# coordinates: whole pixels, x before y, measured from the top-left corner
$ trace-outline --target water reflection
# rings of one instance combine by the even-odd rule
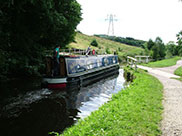
[[[76,106],[76,108],[80,111],[77,116],[77,117],[81,118],[85,118],[86,117],[93,111],[97,110],[100,106],[109,100],[110,100],[111,96],[119,91],[124,87],[123,85],[125,81],[122,74],[123,72],[124,71],[120,70],[120,74],[119,75],[115,75],[111,77],[104,80],[102,80],[94,84],[87,87],[81,89],[76,97],[77,97]]]
[[[92,111],[97,110],[100,106],[106,102],[111,98],[112,94],[116,93],[123,88],[123,85],[125,81],[123,77],[123,70],[120,69],[119,75],[114,75],[106,79],[101,80],[96,83],[80,89],[76,89],[71,92],[68,90],[56,90],[52,91],[47,89],[45,89],[30,91],[24,94],[20,94],[15,97],[11,97],[7,99],[1,103],[3,105],[0,111],[0,130],[2,130],[1,134],[8,136],[19,136],[23,135],[30,136],[34,135],[35,136],[45,136],[51,131],[62,132],[65,128],[70,126],[75,123],[77,119],[84,118],[88,116]]]

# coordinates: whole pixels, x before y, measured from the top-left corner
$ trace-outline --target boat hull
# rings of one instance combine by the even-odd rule
[[[46,77],[44,78],[42,83],[42,87],[46,88],[55,89],[65,88],[69,88],[69,90],[74,88],[75,87],[81,87],[86,86],[93,83],[98,81],[104,78],[117,74],[119,74],[119,66],[117,65],[110,67],[100,70],[95,71],[85,74],[79,76],[71,77],[62,78],[60,77]]]
[[[85,56],[79,57],[62,57],[60,63],[61,61],[60,69],[60,73],[62,73],[58,76],[54,76],[48,75],[44,77],[42,83],[42,87],[47,88],[55,89],[64,88],[69,88],[69,90],[75,86],[78,87],[85,86],[92,83],[97,81],[108,76],[109,76],[120,73],[119,72],[119,66],[118,59],[116,55],[103,55],[99,56],[95,56],[83,57]],[[50,69],[48,73],[52,72],[51,71]]]

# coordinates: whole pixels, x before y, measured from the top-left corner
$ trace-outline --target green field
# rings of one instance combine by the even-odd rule
[[[141,48],[136,47],[127,45],[105,39],[94,36],[91,36],[85,35],[81,33],[77,33],[75,37],[75,42],[70,43],[67,47],[72,48],[83,49],[87,49],[91,42],[92,42],[95,38],[98,44],[98,47],[91,46],[92,49],[99,50],[104,50],[105,52],[106,48],[110,48],[109,49],[112,53],[120,48],[120,50],[118,54],[120,56],[125,56],[129,55],[132,56],[137,55],[143,52],[144,50]]]
[[[153,67],[166,67],[176,65],[176,63],[179,59],[180,60],[181,57],[175,56],[177,57],[169,58],[171,59],[166,59],[154,62],[151,62],[147,64],[143,64],[144,66]]]
[[[162,103],[162,86],[160,82],[155,78],[143,71],[134,73],[136,78],[133,83],[129,87],[124,90],[120,91],[118,94],[114,95],[110,101],[99,108],[99,110],[92,112],[90,116],[82,120],[79,120],[77,124],[65,130],[61,136],[150,136],[157,136],[161,135],[160,125],[162,110],[163,110]]]

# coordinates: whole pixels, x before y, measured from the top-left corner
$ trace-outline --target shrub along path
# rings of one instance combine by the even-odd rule
[[[154,76],[158,78],[163,85],[164,87],[164,92],[163,104],[164,108],[163,117],[161,124],[162,136],[182,136],[182,105],[181,107],[182,101],[182,83],[179,81],[171,78],[178,78],[180,77],[173,74],[176,68],[182,66],[182,60],[179,60],[175,66],[160,68],[150,68],[142,66],[137,66],[140,68],[148,70],[149,73]]]

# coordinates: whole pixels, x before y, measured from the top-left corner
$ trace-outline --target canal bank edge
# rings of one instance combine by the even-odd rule
[[[88,117],[83,120],[79,120],[77,124],[65,130],[60,136],[64,135],[65,136],[73,136],[98,135],[128,136],[129,135],[161,135],[160,124],[162,117],[162,113],[163,109],[162,104],[162,97],[163,99],[162,91],[163,87],[159,80],[152,76],[141,70],[138,70],[138,72],[133,72],[135,77],[136,77],[129,87],[128,87],[112,97],[111,101],[101,106],[98,110],[94,112]]]
[[[129,82],[133,82],[136,77],[135,77],[134,73],[134,69],[128,66],[125,66],[124,69],[124,75],[123,75],[126,81]],[[136,72],[136,71],[135,70],[135,72]]]

